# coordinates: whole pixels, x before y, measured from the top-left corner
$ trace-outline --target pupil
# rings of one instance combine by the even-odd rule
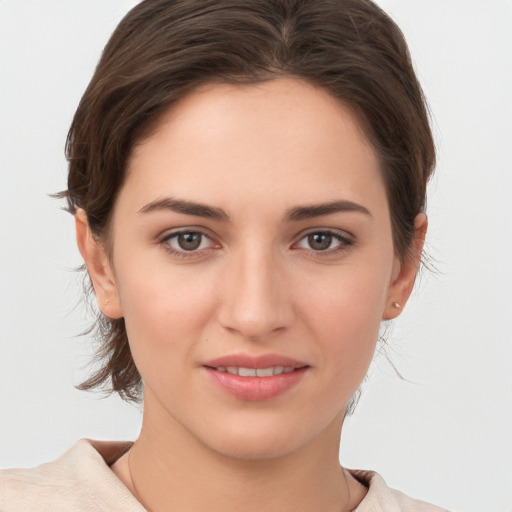
[[[181,249],[188,251],[191,251],[196,249],[200,246],[201,242],[201,235],[198,233],[183,233],[178,235],[178,243]]]
[[[313,234],[308,236],[308,242],[311,248],[317,250],[325,250],[329,248],[331,244],[332,240],[332,235],[327,234],[316,233],[318,234]]]

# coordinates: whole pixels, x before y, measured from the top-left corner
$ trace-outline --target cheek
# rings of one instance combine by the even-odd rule
[[[333,366],[339,370],[343,369],[343,374],[347,376],[356,375],[362,379],[372,359],[378,335],[387,294],[387,273],[379,271],[373,266],[358,268],[345,268],[338,275],[332,278],[321,287],[310,287],[308,295],[302,290],[302,296],[309,298],[303,306],[304,316],[314,334],[323,364]]]
[[[136,362],[142,373],[142,368],[151,361],[152,366],[159,359],[167,365],[177,360],[172,355],[179,351],[184,352],[191,351],[199,340],[205,324],[215,306],[215,300],[213,286],[207,286],[208,280],[201,278],[197,271],[193,274],[183,267],[171,268],[163,262],[157,264],[146,258],[149,263],[141,265],[135,258],[131,261],[126,259],[119,267],[117,274],[120,299],[131,349]]]

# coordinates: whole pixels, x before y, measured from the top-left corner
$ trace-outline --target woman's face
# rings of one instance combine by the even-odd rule
[[[284,78],[255,85],[209,85],[189,95],[167,112],[154,132],[136,147],[114,209],[111,240],[112,250],[109,282],[94,281],[103,311],[111,317],[124,316],[133,357],[145,384],[145,419],[164,431],[179,431],[217,452],[241,458],[263,458],[285,454],[311,442],[339,435],[346,404],[361,382],[372,359],[381,319],[393,317],[392,301],[403,301],[401,267],[394,254],[388,202],[376,155],[349,111],[323,90],[297,80]]]

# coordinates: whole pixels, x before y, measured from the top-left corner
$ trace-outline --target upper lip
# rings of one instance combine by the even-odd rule
[[[203,365],[204,366],[215,368],[222,367],[238,367],[256,369],[268,368],[278,366],[300,368],[309,366],[307,363],[288,357],[276,354],[267,354],[256,356],[252,356],[248,354],[231,354],[206,361]]]

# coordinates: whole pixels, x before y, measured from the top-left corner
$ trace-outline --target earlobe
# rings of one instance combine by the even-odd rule
[[[99,308],[105,316],[114,319],[121,318],[123,315],[114,274],[107,254],[104,246],[93,234],[89,226],[86,213],[83,209],[78,209],[75,215],[75,222],[77,246],[83,258],[93,285]]]
[[[396,261],[396,265],[397,269],[393,272],[393,280],[388,292],[386,305],[382,316],[383,320],[390,320],[399,316],[411,294],[419,267],[428,224],[427,218],[425,214],[421,213],[415,217],[415,227],[414,238],[411,245],[411,249],[403,261]]]

